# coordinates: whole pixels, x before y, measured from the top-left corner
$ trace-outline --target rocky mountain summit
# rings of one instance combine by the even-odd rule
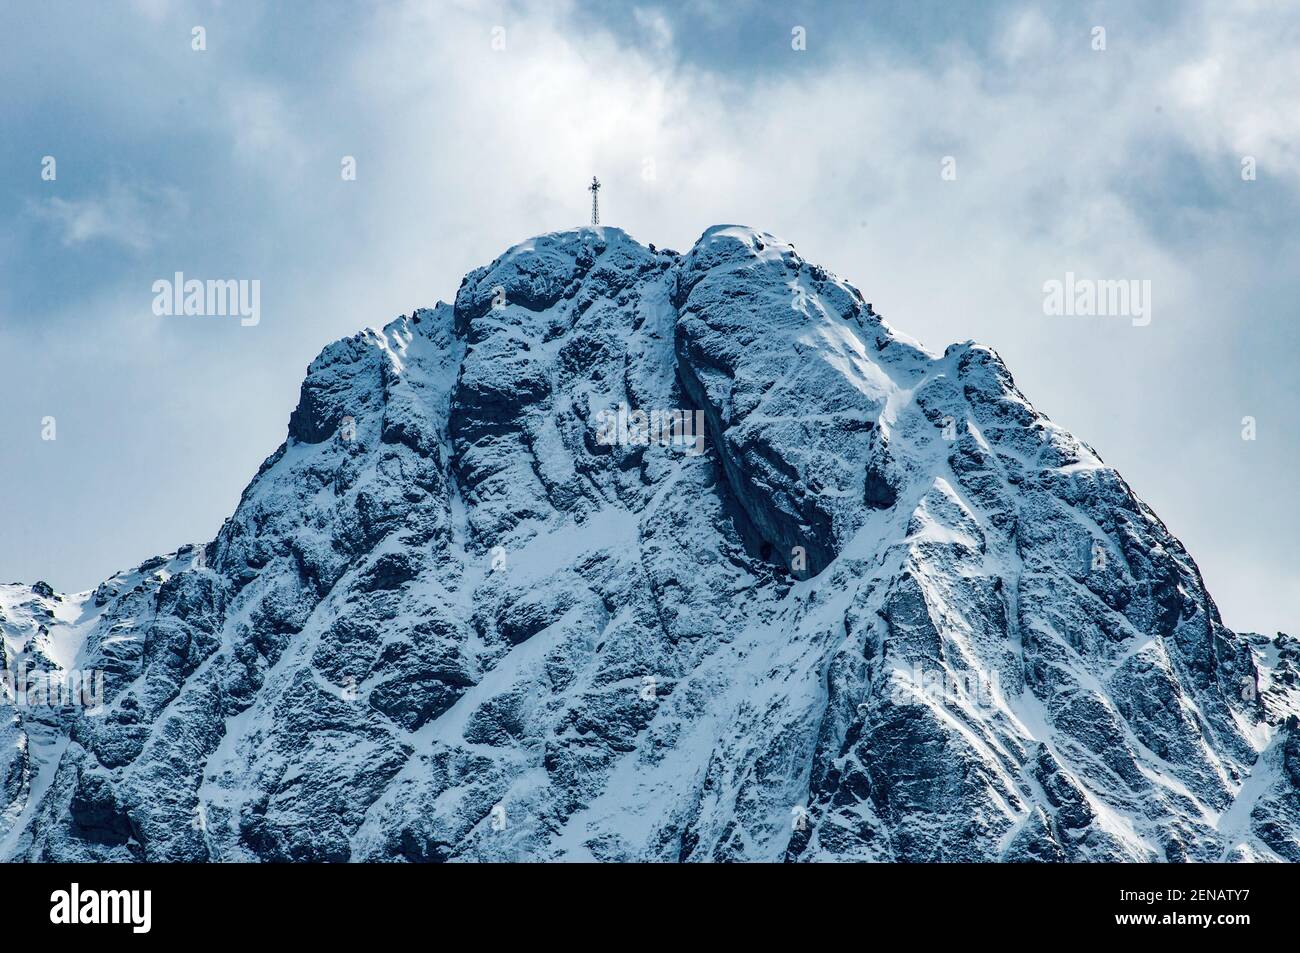
[[[215,540],[152,559],[86,593],[61,595],[45,584],[0,586],[6,692],[0,695],[0,860],[367,861],[532,860],[964,861],[1300,860],[1300,642],[1228,631],[1185,548],[1097,453],[1033,410],[994,351],[968,341],[935,355],[888,326],[857,290],[761,231],[718,225],[685,254],[641,245],[616,228],[587,227],[528,240],[466,276],[452,305],[441,303],[328,346],[310,366],[283,445],[266,460]],[[102,673],[102,698],[35,700],[14,690],[18,676],[59,682],[73,673]],[[697,419],[704,421],[703,448],[653,435],[652,421]]]

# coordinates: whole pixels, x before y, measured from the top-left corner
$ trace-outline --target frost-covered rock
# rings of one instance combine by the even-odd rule
[[[310,367],[284,444],[268,458],[217,537],[116,575],[91,592],[62,596],[45,584],[0,586],[5,670],[103,673],[101,706],[41,705],[7,691],[0,703],[0,858],[19,860],[1021,860],[1300,860],[1300,646],[1287,636],[1238,635],[1225,628],[1191,557],[1111,467],[1029,405],[994,351],[969,342],[935,355],[890,328],[851,285],[802,260],[790,245],[745,227],[716,226],[684,256],[640,245],[616,228],[586,228],[533,238],[467,276],[454,300],[328,346]],[[646,431],[674,410],[702,414],[704,454]]]

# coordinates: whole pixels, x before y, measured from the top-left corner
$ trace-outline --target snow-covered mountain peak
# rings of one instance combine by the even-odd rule
[[[1300,859],[1300,743],[1295,640],[1236,635],[1224,626],[1191,557],[1110,466],[1033,408],[993,350],[969,341],[934,354],[890,327],[858,290],[757,229],[719,224],[682,254],[641,244],[616,227],[585,227],[531,238],[466,276],[453,299],[327,346],[309,368],[283,445],[268,458],[217,537],[73,598],[14,586],[0,589],[6,665],[104,671],[105,703],[95,713],[8,704],[0,776],[0,856],[24,859],[410,860],[489,859],[848,859],[903,860]]]

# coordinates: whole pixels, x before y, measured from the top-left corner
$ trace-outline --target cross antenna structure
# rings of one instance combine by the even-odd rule
[[[594,226],[600,224],[598,202],[598,194],[601,187],[601,184],[597,178],[593,176],[591,184],[588,189],[592,194],[591,224]]]

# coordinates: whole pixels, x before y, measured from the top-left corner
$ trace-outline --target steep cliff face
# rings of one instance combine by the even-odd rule
[[[0,587],[6,669],[104,673],[102,705],[0,703],[0,858],[22,860],[1127,860],[1300,859],[1300,645],[1226,630],[1189,554],[1110,466],[1031,407],[993,351],[969,342],[934,355],[890,328],[849,284],[802,260],[788,244],[747,228],[715,226],[686,255],[642,246],[616,228],[587,228],[534,238],[466,277],[455,299],[327,347],[309,369],[285,444],[267,460],[214,542],[161,557],[77,596],[17,585]],[[701,412],[704,453],[646,432],[673,410]]]

